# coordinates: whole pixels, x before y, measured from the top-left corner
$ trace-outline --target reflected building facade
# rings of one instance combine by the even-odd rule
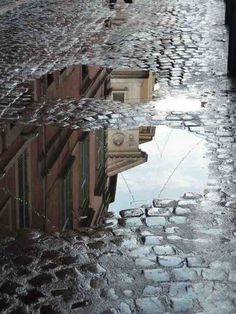
[[[107,172],[108,176],[117,175],[117,174],[137,166],[146,162],[149,156],[139,148],[139,145],[152,139],[155,134],[155,127],[147,127],[145,128],[141,127],[139,128],[130,129],[122,130],[118,130],[108,129],[107,144]]]
[[[43,98],[52,100],[69,98],[73,99],[90,98],[107,98],[111,91],[110,77],[111,69],[94,66],[86,65],[75,65],[44,75],[38,79],[34,80],[31,85],[32,92],[34,101],[38,101]]]
[[[155,80],[155,74],[150,71],[146,71],[138,69],[119,69],[112,71],[111,79],[111,83],[112,89],[111,99],[115,101],[119,101],[131,104],[136,104],[140,102],[147,102],[152,100],[152,96],[154,88]]]
[[[1,231],[12,231],[22,228],[39,228],[45,230],[77,229],[81,226],[92,226],[100,224],[104,212],[108,210],[109,203],[114,200],[116,187],[116,176],[106,176],[106,130],[84,132],[79,130],[61,129],[51,126],[45,126],[38,128],[19,126],[1,125],[1,148],[0,211]]]
[[[114,201],[118,174],[133,167],[137,166],[147,161],[147,154],[139,149],[139,144],[151,139],[155,132],[155,127],[123,130],[101,129],[94,131],[73,130],[66,128],[60,128],[53,126],[46,126],[38,127],[7,124],[1,124],[1,143],[0,168],[1,172],[0,183],[0,214],[1,232],[5,234],[24,228],[38,228],[48,231],[57,231],[67,229],[77,229],[81,227],[100,225],[103,221],[104,215],[108,210],[109,204]]]
[[[0,126],[0,232],[5,234],[24,228],[38,228],[48,231],[54,231],[68,229],[76,229],[86,226],[95,226],[101,224],[110,204],[115,198],[117,179],[118,174],[147,161],[148,155],[139,149],[140,144],[152,139],[156,129],[151,127],[122,130],[109,130],[102,129],[90,131],[86,131],[79,129],[61,128],[51,125],[36,126],[2,122]],[[116,92],[126,88],[127,95],[141,99],[151,98],[153,77],[149,72],[126,70],[119,71],[86,65],[78,65],[69,67],[43,76],[31,82],[31,95],[35,103],[47,100],[92,98],[112,98],[118,100],[119,96],[114,96]]]

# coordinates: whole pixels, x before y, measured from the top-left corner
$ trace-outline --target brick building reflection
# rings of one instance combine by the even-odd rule
[[[95,226],[101,223],[110,203],[114,201],[116,190],[117,174],[147,161],[147,154],[139,149],[139,144],[148,141],[154,136],[155,128],[145,128],[115,131],[102,129],[95,131],[85,132],[81,130],[74,130],[49,126],[35,127],[6,124],[1,126],[1,152],[0,167],[1,171],[0,186],[0,215],[1,231],[5,233],[22,228],[38,228],[49,231],[53,230],[74,229],[84,226]]]
[[[6,230],[13,231],[20,228],[34,227],[47,230],[69,228],[77,228],[81,226],[94,225],[99,223],[103,213],[114,198],[116,182],[116,177],[108,178],[105,174],[105,130],[94,132],[85,132],[78,130],[62,129],[52,126],[44,126],[40,127],[9,124],[1,124],[0,143],[0,215],[1,231]],[[32,97],[35,102],[45,99],[79,99],[83,97],[106,98],[110,93],[110,74],[111,70],[94,66],[84,65],[77,65],[47,74],[38,79],[32,81],[31,87]]]
[[[69,128],[61,128],[51,125],[38,126],[30,125],[19,125],[12,123],[1,123],[0,128],[0,229],[1,233],[13,232],[22,228],[39,228],[47,231],[69,229],[76,229],[82,226],[95,226],[101,223],[110,203],[114,201],[116,189],[117,174],[124,170],[128,169],[146,161],[148,156],[139,149],[139,144],[145,141],[151,140],[155,132],[154,128],[144,128],[122,131],[124,138],[119,144],[119,138],[114,140],[113,131],[101,129],[94,131],[73,130]],[[73,66],[44,76],[31,83],[32,96],[35,102],[45,99],[63,99],[67,98],[78,99],[84,97],[111,98],[111,70],[92,66]],[[115,170],[110,171],[112,162]]]
[[[93,226],[99,224],[110,203],[114,200],[116,185],[116,176],[107,177],[105,164],[106,160],[106,141],[105,130],[85,132],[79,130],[61,129],[51,126],[44,126],[39,128],[11,125],[1,125],[1,154],[0,167],[1,171],[0,188],[0,213],[1,231],[13,231],[20,228],[40,228],[46,230],[59,230],[69,228],[78,228],[82,226]]]

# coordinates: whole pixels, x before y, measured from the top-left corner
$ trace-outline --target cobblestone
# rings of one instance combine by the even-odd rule
[[[69,312],[73,309],[82,313],[112,313],[127,312],[162,313],[166,312],[215,313],[234,313],[236,289],[235,262],[235,192],[236,188],[235,169],[235,83],[225,76],[227,32],[223,25],[223,1],[212,0],[205,2],[198,0],[188,3],[182,0],[146,1],[138,0],[128,8],[129,20],[123,25],[106,30],[103,26],[104,19],[112,14],[105,1],[86,2],[73,0],[65,7],[63,1],[49,1],[31,1],[21,6],[22,10],[15,9],[0,16],[2,28],[0,33],[1,105],[1,117],[12,121],[21,118],[24,122],[57,123],[63,126],[90,128],[109,126],[114,127],[163,124],[176,128],[185,128],[205,139],[210,160],[209,177],[205,192],[198,194],[186,191],[182,198],[166,200],[157,195],[149,209],[127,212],[118,221],[114,218],[112,226],[103,226],[104,230],[110,230],[102,240],[93,238],[87,229],[81,228],[77,235],[86,236],[83,254],[77,252],[71,243],[73,235],[40,234],[33,244],[38,248],[29,256],[19,250],[10,250],[12,244],[19,245],[19,239],[10,238],[0,243],[1,282],[0,310],[11,313],[27,311],[45,313]],[[70,102],[66,100],[32,106],[27,81],[68,64],[90,63],[115,68],[128,66],[154,70],[158,75],[159,89],[155,92],[152,103],[135,106],[108,101],[88,99]],[[201,106],[195,111],[190,108],[197,103]],[[176,108],[168,109],[172,105],[174,97]],[[162,110],[162,100],[166,101],[164,110]],[[179,102],[184,104],[179,111]]]

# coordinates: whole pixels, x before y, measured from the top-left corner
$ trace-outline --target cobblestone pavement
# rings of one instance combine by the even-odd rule
[[[0,6],[0,15],[2,15],[9,11],[13,10],[26,3],[30,1],[31,0],[19,0],[15,1],[1,1]]]
[[[123,25],[106,29],[103,21],[115,13],[108,9],[107,1],[96,1],[83,3],[71,0],[65,8],[63,1],[56,2],[52,1],[33,1],[21,6],[21,10],[10,11],[0,17],[1,29],[0,71],[1,75],[0,104],[1,118],[19,119],[22,113],[31,100],[27,80],[40,76],[45,73],[73,64],[88,63],[115,68],[120,67],[137,67],[155,71],[158,75],[161,86],[161,91],[158,95],[170,92],[177,88],[181,88],[188,92],[193,91],[199,98],[203,92],[217,93],[230,84],[225,76],[226,70],[227,32],[224,26],[224,2],[220,0],[212,0],[204,3],[199,0],[193,1],[189,4],[182,0],[162,1],[148,0],[144,2],[140,0],[136,0],[134,4],[127,6],[128,19]],[[143,23],[136,23],[137,19]]]
[[[0,301],[1,309],[9,313],[29,311],[39,313],[61,313],[70,311],[77,313],[229,313],[235,312],[236,280],[235,263],[236,256],[235,245],[236,239],[235,212],[236,208],[235,197],[236,184],[234,155],[236,151],[235,138],[235,107],[228,108],[228,104],[223,105],[217,111],[214,107],[210,112],[204,112],[198,120],[196,113],[193,120],[179,112],[171,112],[162,123],[172,127],[185,127],[207,141],[207,157],[210,161],[208,182],[204,191],[200,194],[188,192],[178,199],[154,199],[152,204],[147,204],[140,207],[121,211],[120,218],[114,217],[107,218],[103,227],[51,235],[35,232],[19,235],[17,239],[11,238],[2,240],[0,245],[1,257],[1,279],[0,290],[2,294]]]
[[[62,312],[93,313],[234,313],[236,306],[236,252],[235,247],[236,237],[235,216],[236,206],[235,145],[236,111],[235,84],[226,77],[226,55],[227,33],[223,23],[224,1],[214,0],[206,2],[195,0],[188,3],[182,0],[163,1],[137,0],[129,8],[130,19],[122,26],[106,30],[101,25],[96,29],[92,28],[95,14],[99,22],[111,14],[106,3],[97,1],[84,5],[84,18],[89,20],[86,36],[80,29],[83,22],[73,25],[79,14],[77,8],[78,2],[71,1],[59,18],[54,13],[63,3],[50,1],[50,8],[44,18],[45,10],[49,5],[42,1],[29,3],[13,18],[13,12],[0,17],[4,27],[0,37],[1,47],[1,92],[5,92],[1,102],[3,118],[17,120],[22,107],[16,112],[4,110],[20,95],[25,93],[27,102],[27,86],[18,84],[31,77],[68,64],[86,62],[112,67],[135,66],[155,70],[159,74],[160,88],[151,103],[132,107],[128,106],[101,100],[83,100],[79,102],[61,102],[28,109],[23,121],[55,123],[65,126],[91,128],[102,126],[118,127],[162,124],[178,128],[185,128],[207,139],[209,166],[209,179],[205,190],[199,195],[187,191],[183,197],[175,200],[155,199],[153,203],[134,210],[121,211],[121,218],[107,218],[106,226],[94,230],[86,229],[79,232],[49,235],[33,232],[14,239],[6,239],[0,244],[1,257],[0,310],[10,313],[58,313]],[[198,101],[200,109],[194,112],[160,109],[163,100],[170,100],[170,96],[181,101],[186,97],[191,108],[191,99]],[[36,28],[39,32],[38,39],[34,42]],[[11,36],[6,35],[10,28]],[[28,17],[23,21],[26,11]]]

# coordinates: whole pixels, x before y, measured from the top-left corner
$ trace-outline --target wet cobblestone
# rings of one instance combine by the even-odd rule
[[[82,24],[73,25],[78,16],[77,2],[71,0],[64,14],[56,16],[56,12],[62,3],[51,1],[47,15],[41,20],[47,6],[43,1],[31,2],[15,15],[15,21],[11,12],[0,18],[4,27],[1,35],[1,92],[5,98],[1,100],[1,118],[16,120],[19,115],[26,122],[57,123],[63,126],[90,128],[105,126],[115,127],[164,124],[176,128],[184,128],[199,135],[199,140],[206,139],[208,154],[210,161],[208,182],[204,192],[196,195],[187,191],[182,198],[174,200],[163,200],[157,196],[148,207],[122,211],[120,219],[113,217],[114,226],[93,230],[89,229],[61,234],[29,234],[24,237],[24,253],[18,239],[10,238],[0,242],[1,257],[0,310],[8,313],[24,311],[25,305],[29,311],[37,313],[66,313],[70,312],[89,313],[162,313],[166,312],[183,313],[234,313],[236,308],[235,239],[235,193],[236,189],[235,138],[235,85],[225,77],[225,59],[226,31],[223,25],[223,1],[209,1],[205,3],[196,0],[188,4],[181,0],[160,2],[149,0],[144,3],[138,0],[129,9],[130,18],[125,25],[109,30],[103,30],[102,19],[111,14],[105,2],[96,1],[82,6],[87,24],[91,31],[85,38],[82,32],[77,36]],[[158,73],[161,89],[156,93],[152,104],[140,104],[134,107],[102,100],[83,100],[79,102],[58,102],[29,108],[28,87],[21,84],[25,79],[78,61],[110,66],[132,66],[152,69]],[[202,108],[197,112],[162,111],[158,109],[161,99],[186,95],[200,101]],[[32,46],[35,30],[39,31],[36,45]],[[95,29],[91,26],[101,18],[100,28]],[[142,20],[141,26],[137,25],[137,19]],[[49,24],[42,28],[46,18]],[[13,105],[19,105],[16,110],[12,110]],[[71,244],[78,244],[80,251]],[[91,49],[90,42],[96,45]],[[9,29],[13,30],[8,38]]]

